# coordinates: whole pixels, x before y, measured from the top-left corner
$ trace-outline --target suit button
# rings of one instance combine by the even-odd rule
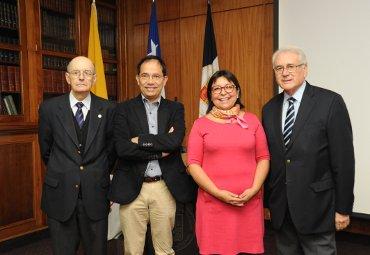
[[[78,183],[77,185],[76,183],[75,188],[78,189],[79,187]]]
[[[287,164],[290,164],[291,162],[290,158],[289,160],[288,158],[286,161]]]
[[[81,171],[85,169],[84,168],[83,166],[80,166],[80,169]]]

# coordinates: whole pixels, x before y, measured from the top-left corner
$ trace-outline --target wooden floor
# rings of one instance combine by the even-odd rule
[[[0,243],[0,254],[5,255],[52,255],[50,239],[47,231],[38,233],[31,236],[20,238],[2,243]],[[361,235],[344,232],[339,232],[336,237],[337,243],[338,255],[370,255],[370,236]],[[267,226],[265,238],[265,255],[276,255],[274,240],[273,231],[268,228]],[[114,240],[109,242],[108,247],[109,248],[108,255],[123,255],[122,248],[122,240]],[[182,251],[178,251],[176,255],[195,255]],[[146,255],[151,255],[151,252],[146,252]],[[83,255],[81,249],[78,254]]]

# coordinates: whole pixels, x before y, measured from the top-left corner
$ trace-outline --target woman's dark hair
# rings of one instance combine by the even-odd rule
[[[165,63],[162,58],[161,58],[157,56],[152,55],[148,55],[141,59],[137,65],[137,74],[139,75],[140,73],[141,65],[146,62],[153,60],[157,60],[161,66],[163,76],[167,76],[167,68]]]
[[[205,113],[209,113],[212,109],[214,105],[212,101],[211,102],[212,96],[212,86],[213,84],[218,78],[223,77],[227,79],[228,81],[233,83],[236,87],[237,93],[238,93],[238,97],[235,104],[239,104],[241,109],[245,108],[244,107],[244,106],[241,102],[241,91],[239,83],[235,75],[234,74],[227,70],[219,70],[214,73],[210,78],[207,85],[207,95],[208,105],[207,112]]]

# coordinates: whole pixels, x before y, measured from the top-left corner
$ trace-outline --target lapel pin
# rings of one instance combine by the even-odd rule
[[[100,114],[98,114],[98,118],[102,118],[102,115]]]

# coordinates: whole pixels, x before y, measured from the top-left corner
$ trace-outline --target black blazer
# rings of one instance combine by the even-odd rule
[[[281,93],[270,100],[263,108],[263,123],[266,133],[271,156],[270,172],[265,184],[265,206],[270,209],[273,227],[278,230],[281,226],[287,209],[289,209],[293,223],[301,234],[308,234],[329,231],[334,231],[335,212],[349,215],[352,211],[354,197],[353,193],[354,179],[354,153],[352,139],[352,132],[350,120],[345,104],[341,96],[331,91],[311,85],[307,83],[293,129],[292,137],[287,149],[283,143],[281,123],[282,107],[284,95]]]
[[[149,134],[149,128],[144,104],[141,95],[118,105],[114,122],[114,142],[119,161],[117,169],[114,174],[109,195],[110,200],[122,204],[126,204],[131,202],[136,199],[141,189],[146,168],[149,160],[153,160],[158,159],[163,178],[172,195],[177,201],[185,203],[194,200],[196,186],[192,179],[187,173],[181,157],[182,142],[185,134],[184,112],[184,108],[181,103],[172,101],[162,98],[158,110],[158,135]],[[132,137],[139,137],[139,143],[137,144],[131,142]],[[162,158],[162,152],[169,152],[170,155]],[[172,126],[175,130],[171,133],[168,133]]]
[[[109,170],[114,162],[115,158],[113,151],[112,134],[112,122],[114,111],[114,104],[106,100],[91,94],[91,105],[89,114],[90,116],[85,147],[83,154],[79,149],[79,144],[76,133],[72,111],[69,100],[69,93],[64,95],[47,100],[40,105],[39,112],[39,141],[42,158],[47,168],[43,188],[41,206],[44,212],[50,217],[60,221],[64,221],[69,219],[75,209],[78,196],[79,188],[81,186],[82,201],[88,215],[92,220],[96,220],[106,217],[109,211],[109,202],[107,196],[110,181],[109,176]]]

